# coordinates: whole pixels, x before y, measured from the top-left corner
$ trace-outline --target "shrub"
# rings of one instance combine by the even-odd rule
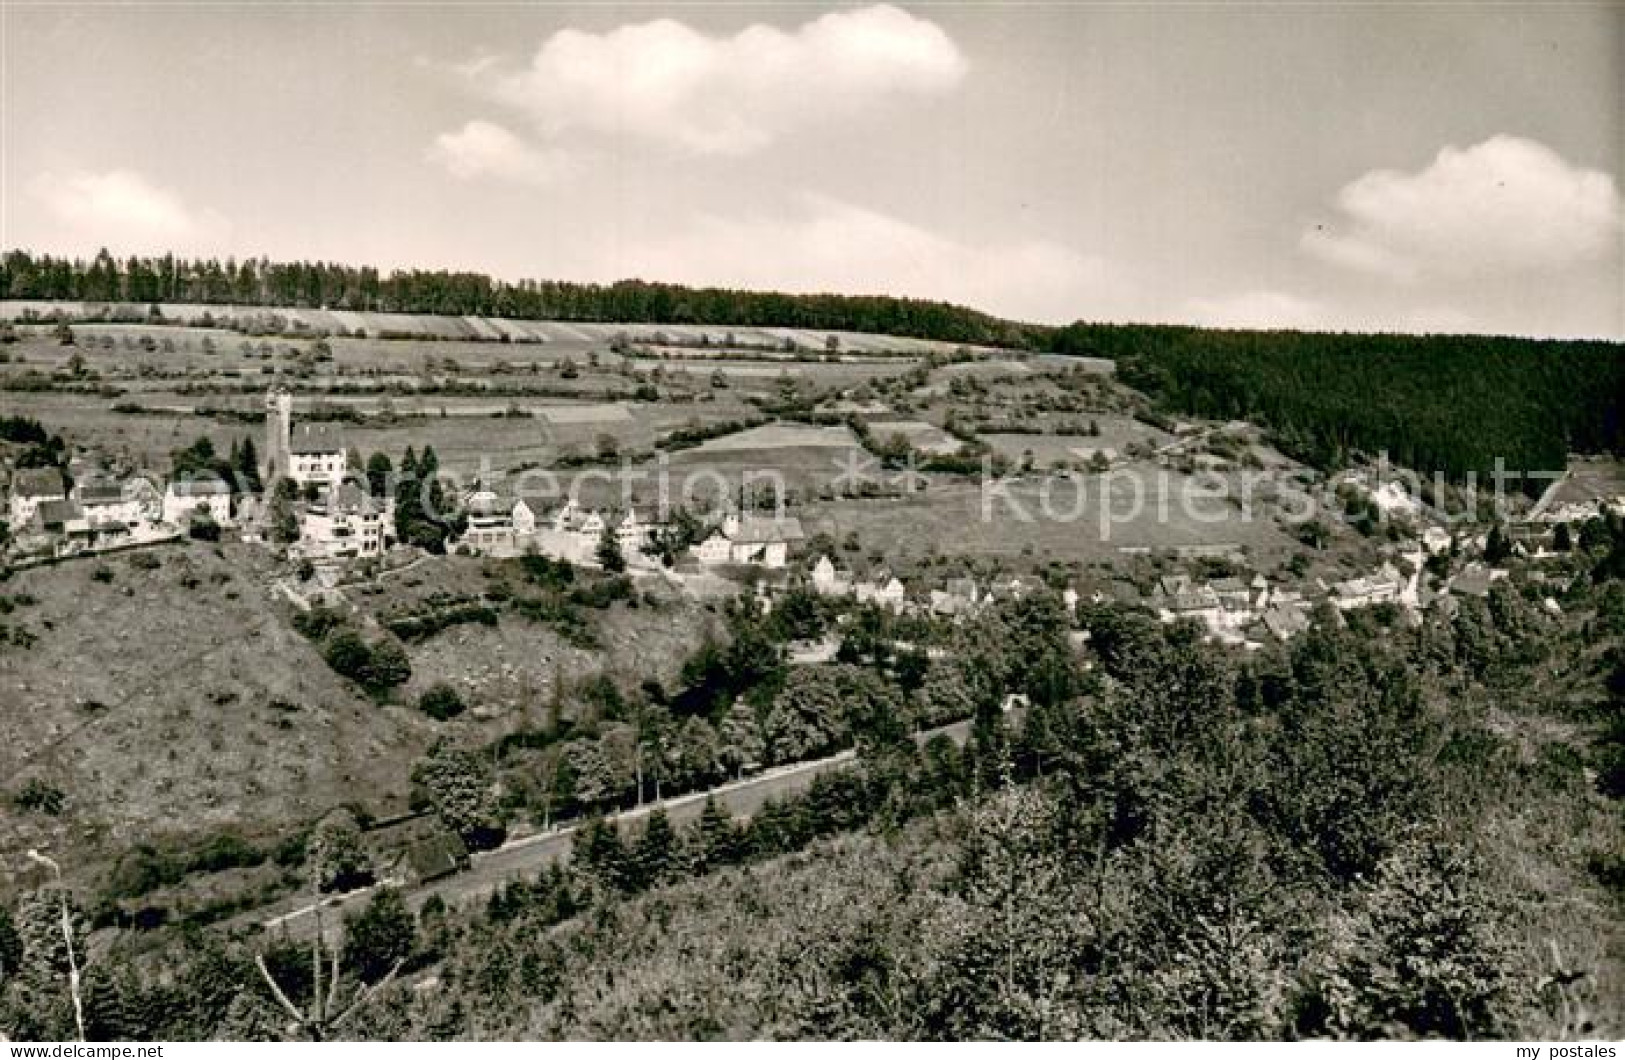
[[[188,529],[188,536],[194,540],[209,542],[216,542],[220,540],[221,534],[220,525],[214,520],[206,515],[202,515],[191,520]]]
[[[401,645],[393,639],[381,638],[369,644],[358,632],[348,627],[334,630],[324,641],[322,650],[324,658],[334,671],[356,682],[371,692],[379,693],[405,683],[411,676],[410,660]]]
[[[446,683],[437,683],[422,694],[418,704],[420,710],[431,718],[442,721],[447,720],[464,712],[466,705],[457,690]]]
[[[14,802],[19,809],[56,816],[62,812],[65,804],[65,792],[38,778],[33,778],[26,782],[14,797]]]

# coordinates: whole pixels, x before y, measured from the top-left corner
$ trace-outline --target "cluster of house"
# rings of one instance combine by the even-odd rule
[[[1146,602],[1165,622],[1191,618],[1203,624],[1215,639],[1236,643],[1247,641],[1247,632],[1258,627],[1280,640],[1287,640],[1309,628],[1311,607],[1302,592],[1271,584],[1261,573],[1247,581],[1231,575],[1200,583],[1189,574],[1168,574],[1159,579]]]
[[[222,527],[232,522],[231,491],[224,482],[176,480],[161,487],[151,479],[140,475],[121,477],[98,469],[78,469],[70,482],[57,467],[21,469],[13,474],[6,515],[13,550],[24,556],[65,556],[103,551],[170,539],[184,533],[191,519],[206,514]]]
[[[160,486],[140,475],[118,480],[102,473],[86,474],[69,487],[59,469],[21,469],[13,475],[7,516],[12,539],[26,551],[61,556],[176,538],[202,518],[256,538],[267,531],[271,511],[266,499],[234,492],[230,484],[212,475],[181,477]],[[267,483],[285,479],[298,488],[298,534],[289,554],[327,568],[380,556],[394,544],[394,500],[374,498],[353,476],[344,437],[328,424],[293,424],[291,396],[282,389],[267,394],[263,476]],[[629,566],[654,565],[645,548],[661,526],[642,520],[634,509],[612,512],[587,509],[570,500],[543,518],[524,498],[507,497],[478,486],[460,499],[466,528],[449,546],[454,550],[493,557],[537,553],[583,565],[596,565],[601,540],[608,527]],[[805,534],[795,518],[728,514],[691,552],[691,561],[701,567],[732,565],[783,569]]]
[[[167,499],[149,480],[137,477],[122,481],[103,474],[85,475],[69,485],[59,469],[53,468],[19,469],[13,477],[7,515],[10,534],[22,550],[62,555],[120,547],[150,534],[149,528],[162,521]]]
[[[861,604],[872,604],[899,614],[929,615],[957,619],[971,616],[996,600],[1017,598],[1040,589],[1038,580],[1014,575],[993,579],[985,585],[970,577],[949,578],[942,587],[911,591],[899,577],[883,569],[861,579],[841,568],[826,553],[812,565],[808,585],[820,596],[852,599]],[[1076,590],[1069,588],[1062,593],[1067,607],[1074,607],[1080,598]]]
[[[506,556],[535,553],[581,565],[594,566],[606,531],[612,535],[629,566],[651,566],[656,562],[645,550],[664,525],[640,518],[634,506],[616,512],[588,508],[571,499],[546,516],[540,516],[525,498],[504,497],[489,489],[477,489],[464,499],[466,530],[452,545],[453,549],[481,555]],[[773,570],[786,568],[795,547],[806,537],[799,521],[793,517],[729,513],[705,538],[690,547],[690,559],[700,567],[753,566]]]

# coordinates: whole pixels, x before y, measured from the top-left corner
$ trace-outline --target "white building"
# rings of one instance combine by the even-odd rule
[[[902,611],[906,602],[906,588],[897,577],[882,572],[875,580],[858,582],[855,587],[856,597],[860,603],[870,603],[894,611]]]
[[[799,519],[791,517],[767,518],[750,515],[742,517],[730,515],[724,519],[721,529],[693,548],[700,564],[711,565],[726,563],[763,566],[772,570],[787,566],[791,545],[805,538]]]
[[[1452,546],[1452,535],[1445,529],[1435,526],[1430,526],[1424,530],[1421,536],[1421,541],[1427,552],[1435,554],[1445,552]]]
[[[163,497],[161,514],[162,522],[184,527],[196,513],[206,512],[218,525],[231,525],[231,494],[229,486],[223,481],[215,478],[177,479],[169,483]]]
[[[598,549],[606,527],[610,527],[627,565],[648,566],[655,562],[643,551],[660,526],[642,521],[631,507],[619,514],[583,509],[572,500],[545,519],[538,519],[533,510],[521,499],[510,511],[515,540],[519,548],[531,548],[543,555],[582,565],[596,565]]]
[[[347,484],[327,490],[320,500],[307,506],[301,519],[299,549],[304,556],[314,561],[338,562],[375,557],[383,553],[386,543],[386,513],[381,505],[355,485]]]
[[[98,477],[84,479],[75,486],[74,498],[83,510],[88,523],[93,526],[104,526],[115,523],[132,526],[142,521],[148,513],[142,491],[111,479]]]
[[[265,402],[266,429],[264,478],[268,484],[285,475],[300,485],[337,486],[348,472],[346,451],[341,433],[326,424],[301,424],[296,432],[292,423],[292,398],[286,390],[274,389],[267,394]]]
[[[516,548],[516,533],[513,514],[515,502],[501,497],[493,491],[481,489],[470,494],[463,503],[467,522],[465,531],[456,544],[458,548],[465,548],[478,554],[497,554],[510,552]]]
[[[574,500],[570,500],[553,515],[552,528],[557,533],[571,533],[590,537],[595,544],[604,529],[604,518],[595,510],[586,510],[579,507]]]
[[[852,592],[852,581],[849,574],[838,569],[828,555],[822,555],[812,568],[811,583],[816,594],[827,596],[847,596]]]
[[[343,481],[348,471],[346,450],[340,432],[326,425],[301,424],[288,441],[288,477],[302,486],[313,483],[322,486],[336,486]]]
[[[642,523],[637,517],[635,509],[629,507],[615,525],[614,533],[622,553],[629,563],[643,555],[643,550],[650,540],[654,528],[649,524]]]
[[[1386,564],[1373,576],[1355,578],[1336,584],[1333,588],[1331,602],[1340,610],[1349,610],[1387,602],[1397,603],[1406,587],[1406,579],[1390,564]]]
[[[9,524],[16,529],[28,524],[40,504],[51,501],[61,501],[67,498],[61,473],[56,468],[32,468],[18,470],[13,475],[9,505]]]

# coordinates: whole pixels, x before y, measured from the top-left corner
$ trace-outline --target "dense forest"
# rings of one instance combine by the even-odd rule
[[[1370,335],[1208,330],[1195,328],[1076,325],[1057,331],[1048,344],[1058,352],[1113,358],[1122,381],[1153,396],[1166,409],[1202,417],[1251,420],[1267,428],[1284,451],[1322,469],[1341,466],[1355,450],[1372,456],[1385,451],[1391,463],[1459,481],[1471,473],[1490,474],[1500,459],[1511,474],[1562,471],[1568,452],[1618,452],[1625,449],[1625,349],[1616,343],[1467,336]],[[1528,487],[1539,490],[1543,480],[1531,479]]]
[[[1056,1038],[1612,1038],[1621,1026],[1621,905],[1625,897],[1625,526],[1616,516],[1581,528],[1558,615],[1526,570],[1416,627],[1381,609],[1321,621],[1292,645],[1249,654],[1202,642],[1198,629],[1105,603],[1069,615],[1049,593],[1003,602],[962,631],[961,649],[917,673],[872,638],[838,668],[841,734],[791,727],[858,752],[852,766],[738,821],[714,803],[681,828],[656,811],[635,829],[593,820],[578,831],[573,859],[460,909],[383,890],[347,919],[341,941],[314,963],[309,945],[253,934],[119,930],[83,952],[85,1033],[92,1038]],[[12,1034],[59,1040],[74,1033],[60,910],[78,899],[47,886],[0,918],[0,1026]],[[746,672],[703,652],[684,683],[719,690],[683,708],[703,713],[752,703],[765,727],[772,712],[829,703],[761,648],[792,632],[740,612],[734,629],[759,663]],[[446,821],[483,822],[492,800],[489,754],[440,749],[419,772]],[[976,716],[969,745],[910,739],[910,710],[934,683]],[[315,831],[297,856],[319,887],[350,871],[337,825]],[[999,710],[1007,689],[1031,699],[1024,712]],[[1069,643],[1074,624],[1091,632],[1086,655]]]
[[[104,250],[90,261],[10,251],[0,261],[0,299],[252,305],[570,321],[795,327],[866,332],[974,344],[1032,347],[1043,329],[1005,321],[970,309],[941,302],[888,297],[755,292],[628,280],[609,284],[527,280],[509,283],[480,273],[416,270],[381,273],[379,269],[318,262],[273,262],[263,259],[190,260],[173,257],[115,259]]]

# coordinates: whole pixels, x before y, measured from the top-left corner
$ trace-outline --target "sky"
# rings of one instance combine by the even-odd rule
[[[891,294],[947,299],[1020,320],[1184,322],[1215,325],[1625,338],[1625,5],[1202,5],[990,3],[879,5],[371,3],[32,5],[3,0],[0,16],[0,246],[81,256],[156,252],[482,270],[506,279],[647,280],[785,290]]]

